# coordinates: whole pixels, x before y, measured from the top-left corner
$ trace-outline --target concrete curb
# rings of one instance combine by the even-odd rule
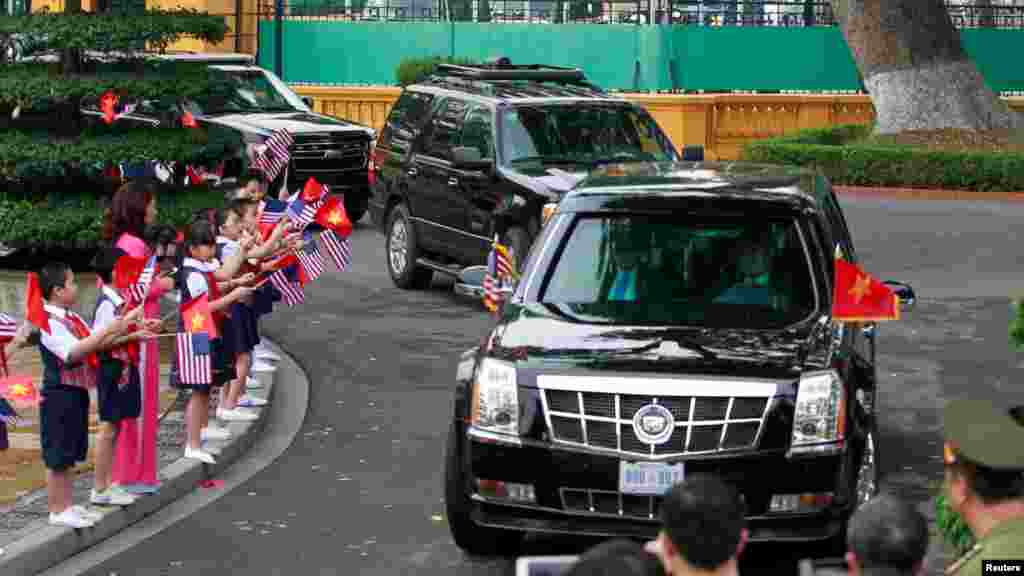
[[[197,461],[180,458],[157,472],[163,482],[159,492],[139,499],[131,506],[106,509],[103,517],[93,528],[75,529],[52,526],[45,520],[35,522],[17,532],[0,557],[0,574],[25,575],[42,572],[113,536],[195,490],[203,479],[215,477],[228,468],[251,447],[266,424],[270,410],[265,408],[260,410],[258,419],[250,422],[231,422],[226,424],[233,434],[229,441],[207,441],[207,446],[216,456],[217,464],[209,465]],[[268,376],[254,374],[263,382],[268,401],[273,401],[275,386],[273,372]],[[263,338],[271,348],[281,354],[281,348],[268,339]]]
[[[872,187],[846,186],[835,185],[834,188],[837,196],[868,197],[894,199],[931,200],[989,202],[1024,202],[1024,192],[985,192],[958,190]]]

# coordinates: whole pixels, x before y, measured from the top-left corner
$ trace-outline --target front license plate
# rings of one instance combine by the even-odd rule
[[[621,493],[637,495],[661,495],[667,492],[670,488],[684,479],[684,467],[683,463],[675,464],[670,464],[654,462],[632,462],[620,461],[619,489]]]

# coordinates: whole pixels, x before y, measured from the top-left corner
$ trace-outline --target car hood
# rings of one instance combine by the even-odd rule
[[[253,133],[267,136],[277,130],[286,129],[293,134],[336,132],[363,132],[369,139],[375,135],[373,129],[365,126],[331,117],[309,112],[296,111],[294,112],[255,113],[245,113],[204,116],[203,121],[213,124],[224,126],[246,133]]]
[[[552,167],[545,168],[519,169],[513,170],[506,167],[503,171],[507,178],[523,187],[545,196],[553,201],[557,201],[566,193],[571,190],[588,175],[589,170],[574,169],[570,171]]]
[[[614,325],[580,322],[553,304],[508,305],[503,318],[489,340],[488,355],[515,362],[524,368],[540,370],[574,368],[621,371],[648,371],[781,378],[797,377],[802,371],[827,367],[831,356],[828,323],[811,320],[779,330],[710,329],[675,326],[644,326]]]

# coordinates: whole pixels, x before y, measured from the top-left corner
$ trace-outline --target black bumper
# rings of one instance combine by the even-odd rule
[[[561,489],[586,490],[593,495],[618,492],[619,456],[566,450],[541,444],[515,446],[467,435],[463,440],[462,467],[466,486],[471,486],[472,518],[477,525],[537,532],[613,537],[650,538],[657,534],[659,523],[657,512],[661,498],[650,501],[647,514],[639,497],[623,497],[616,506],[592,512],[571,503]],[[849,503],[838,500],[830,507],[812,513],[790,514],[768,512],[772,494],[791,494],[832,492],[839,496],[843,482],[842,455],[827,456],[791,461],[780,451],[685,460],[686,475],[704,472],[716,474],[734,486],[743,496],[748,511],[747,522],[751,542],[823,542],[840,535],[851,510]],[[485,498],[475,493],[475,478],[529,484],[535,486],[536,504],[521,504]],[[632,499],[633,505],[626,504],[626,498]]]

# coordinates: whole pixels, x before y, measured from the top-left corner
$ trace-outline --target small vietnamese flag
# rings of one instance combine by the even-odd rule
[[[182,123],[183,127],[190,128],[197,128],[198,124],[195,119],[192,113],[188,111],[185,111],[182,117]]]
[[[324,228],[333,231],[341,238],[346,238],[352,233],[352,223],[349,219],[342,203],[337,197],[329,197],[319,209],[316,214],[315,221]]]
[[[899,319],[899,301],[897,295],[880,281],[866,273],[860,268],[842,258],[835,258],[835,277],[832,310],[833,318],[838,321],[861,322],[869,322]]]
[[[27,277],[26,298],[26,318],[33,324],[48,334],[50,333],[48,317],[44,307],[43,297],[37,273],[30,272]]]
[[[32,377],[27,375],[20,375],[0,379],[0,396],[4,397],[17,406],[22,408],[33,407],[39,404],[40,397],[34,385]]]
[[[103,116],[104,121],[108,124],[112,124],[116,117],[116,113],[115,109],[119,99],[113,92],[108,91],[103,94],[100,99],[100,106]]]
[[[326,187],[318,182],[314,177],[310,177],[306,182],[302,194],[302,200],[307,204],[315,204],[326,195]]]
[[[137,282],[143,271],[148,260],[124,255],[119,258],[116,263],[113,276],[115,287],[119,290],[126,290],[133,284]]]
[[[203,295],[181,306],[181,314],[185,332],[190,333],[206,333],[210,339],[215,339],[219,337],[212,313],[209,309],[208,294],[204,293]]]

